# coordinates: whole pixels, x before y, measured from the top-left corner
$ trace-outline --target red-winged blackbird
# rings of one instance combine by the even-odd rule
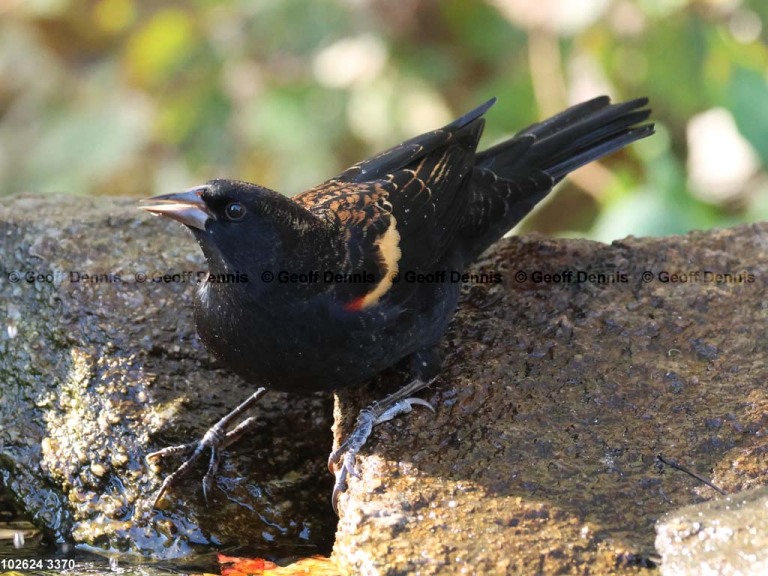
[[[416,137],[352,167],[319,186],[291,198],[250,183],[218,179],[181,193],[146,199],[143,209],[180,221],[191,229],[205,256],[211,273],[196,295],[195,319],[199,336],[212,353],[246,381],[281,391],[303,393],[362,384],[392,365],[407,362],[414,380],[402,389],[361,412],[354,432],[329,459],[329,466],[336,474],[333,503],[346,487],[347,474],[355,474],[355,458],[374,425],[411,410],[412,404],[430,405],[423,400],[409,397],[435,378],[441,365],[435,350],[455,311],[461,286],[448,280],[450,272],[462,272],[476,257],[523,218],[568,172],[654,133],[645,98],[612,105],[607,97],[599,97],[568,109],[484,151],[476,151],[491,100],[443,128]],[[204,494],[208,494],[218,465],[219,451],[236,440],[254,423],[252,417],[228,431],[232,423],[266,392],[262,387],[196,442],[155,452],[152,458],[191,451],[191,457],[164,482],[154,502],[208,449],[212,450],[210,465],[203,481]],[[446,281],[419,282],[417,275],[443,271]]]

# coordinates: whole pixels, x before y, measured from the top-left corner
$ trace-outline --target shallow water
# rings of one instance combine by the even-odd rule
[[[190,558],[170,561],[152,561],[145,558],[109,557],[89,552],[84,548],[67,544],[55,545],[45,544],[39,532],[30,524],[22,522],[16,523],[0,522],[0,576],[7,574],[62,575],[120,575],[163,576],[181,574],[221,573],[218,558],[218,552],[229,556],[254,557],[266,559],[281,565],[289,564],[297,559],[297,550],[269,550],[240,547],[218,550],[213,549]],[[308,547],[304,551],[309,555],[319,553],[315,547]]]
[[[170,574],[185,574],[206,572],[219,573],[215,555],[197,557],[191,562],[183,564],[159,563],[131,563],[92,554],[78,550],[69,545],[49,546],[43,544],[41,538],[37,536],[26,540],[21,547],[16,547],[13,540],[0,539],[0,574],[11,573],[42,575],[100,575],[136,574],[144,576],[166,576]]]

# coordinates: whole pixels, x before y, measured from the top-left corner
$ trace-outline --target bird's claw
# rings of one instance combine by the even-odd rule
[[[338,500],[340,495],[346,491],[348,486],[347,477],[350,476],[360,478],[360,474],[356,469],[356,457],[352,455],[344,457],[341,466],[335,472],[335,480],[332,492],[332,506],[334,511],[338,516]]]
[[[151,453],[146,456],[147,460],[159,460],[165,457],[192,453],[175,471],[165,478],[152,503],[151,509],[155,509],[167,490],[184,478],[208,448],[211,453],[208,467],[202,481],[202,489],[204,498],[207,503],[212,490],[214,479],[219,468],[221,451],[236,441],[256,425],[256,420],[253,416],[246,419],[229,431],[227,429],[232,421],[239,416],[254,404],[266,393],[266,389],[260,387],[257,391],[209,429],[199,441],[165,448]]]
[[[345,492],[348,486],[348,477],[361,478],[356,466],[356,458],[359,451],[365,444],[374,426],[390,420],[399,415],[410,413],[415,405],[425,406],[434,412],[434,407],[426,400],[415,397],[404,397],[429,385],[433,381],[427,382],[415,380],[402,389],[380,401],[374,403],[360,411],[354,428],[345,441],[329,455],[328,465],[329,471],[336,477],[332,493],[332,505],[334,510],[338,515],[338,499],[341,493]]]
[[[190,456],[172,473],[165,478],[152,504],[152,509],[156,508],[165,492],[188,474],[192,467],[200,458],[207,448],[211,450],[211,456],[208,468],[202,482],[203,495],[207,503],[215,475],[218,470],[220,461],[219,448],[226,443],[227,437],[220,422],[209,429],[200,441],[165,448],[147,455],[147,460],[158,460],[171,455],[177,455],[192,452]]]

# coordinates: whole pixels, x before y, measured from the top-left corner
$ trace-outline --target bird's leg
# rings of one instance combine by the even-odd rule
[[[246,433],[254,428],[257,421],[255,417],[249,417],[241,422],[231,430],[227,431],[230,424],[258,401],[268,391],[263,387],[256,390],[251,396],[222,418],[208,430],[200,440],[177,446],[167,447],[147,455],[147,460],[158,460],[169,456],[183,454],[191,454],[176,471],[166,477],[153,501],[152,508],[154,509],[166,491],[174,485],[190,471],[194,463],[198,461],[207,448],[211,453],[207,471],[203,479],[203,495],[207,501],[220,461],[220,452],[238,440]]]
[[[337,508],[338,496],[347,489],[347,476],[360,477],[355,468],[356,462],[356,455],[365,444],[374,426],[392,419],[399,415],[411,412],[414,405],[422,405],[435,412],[433,407],[427,400],[410,396],[430,385],[435,379],[427,381],[417,378],[396,392],[379,401],[373,403],[360,411],[354,429],[340,446],[329,455],[328,465],[329,469],[336,477],[332,495],[332,503],[334,510],[338,513]]]

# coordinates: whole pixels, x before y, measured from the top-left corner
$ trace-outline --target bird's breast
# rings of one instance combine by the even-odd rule
[[[263,296],[254,300],[225,290],[208,289],[198,292],[195,318],[199,335],[206,346],[217,358],[248,382],[282,391],[305,393],[362,384],[417,350],[439,339],[453,314],[458,293],[456,288],[449,290],[417,290],[411,301],[398,306],[383,298],[377,305],[360,310],[350,310],[329,295],[318,295],[305,299],[288,300]]]

